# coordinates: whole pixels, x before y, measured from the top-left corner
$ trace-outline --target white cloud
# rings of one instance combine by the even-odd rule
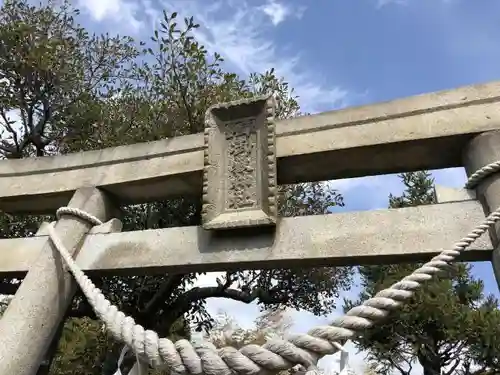
[[[300,19],[302,16],[305,9],[304,7],[294,8],[289,5],[283,4],[285,3],[280,3],[274,0],[270,0],[265,4],[258,8],[270,18],[272,23],[276,26],[282,22],[288,17],[293,16]]]
[[[177,11],[180,18],[193,16],[195,21],[202,26],[194,32],[196,37],[211,53],[217,52],[221,54],[230,68],[245,76],[253,72],[261,73],[272,68],[294,88],[303,110],[312,113],[346,106],[347,93],[345,89],[326,83],[324,77],[309,69],[295,50],[291,52],[269,36],[273,26],[281,22],[287,17],[300,17],[304,8],[293,8],[272,0],[265,5],[252,5],[243,0],[221,0],[207,4],[204,0],[162,0],[153,3],[149,0],[143,0],[133,5],[122,0],[104,0],[102,5],[99,0],[93,0],[87,3],[81,0],[84,6],[96,21],[120,17],[124,20],[129,18],[139,26],[150,22],[156,24],[161,21],[163,8],[168,12]],[[119,4],[125,4],[129,9],[119,16]]]
[[[394,195],[400,195],[404,188],[401,180],[396,173],[389,175],[383,175],[346,179],[336,180],[329,182],[330,187],[338,190],[344,197],[346,210],[352,210],[351,206],[355,205],[357,210],[367,210],[388,208],[388,196],[391,192]],[[466,180],[466,176],[464,168],[448,168],[439,170],[432,171],[432,176],[434,179],[435,184],[449,187],[460,188],[464,187]]]
[[[408,5],[410,4],[410,0],[377,0],[376,6],[377,8],[381,8],[388,5]],[[439,2],[446,4],[450,4],[456,1],[454,0],[439,0]],[[436,1],[437,0],[431,0],[435,5]],[[421,2],[426,0],[418,0],[418,2]]]
[[[406,5],[408,4],[408,0],[377,0],[377,8],[381,8],[385,6],[394,4],[397,5]]]
[[[396,186],[400,184],[399,178],[394,174],[389,175],[384,175],[361,177],[348,179],[344,179],[334,180],[330,182],[330,186],[335,189],[336,189],[341,193],[343,193],[350,189],[356,188],[360,188],[372,190],[383,190],[388,193],[393,191],[391,188]]]
[[[170,0],[163,2],[171,9],[180,9],[187,15],[192,15],[202,26],[197,33],[197,38],[206,46],[208,50],[220,52],[224,58],[244,74],[255,72],[263,72],[274,67],[277,74],[284,77],[296,91],[300,98],[300,102],[305,111],[315,112],[334,108],[343,105],[347,95],[346,91],[338,87],[329,87],[323,84],[324,78],[305,68],[301,62],[300,53],[289,53],[279,48],[278,44],[269,37],[269,18],[265,16],[259,8],[250,6],[245,2],[220,1],[211,7],[205,6],[201,0],[191,1]],[[221,8],[225,8],[222,13]]]
[[[348,94],[345,89],[326,83],[324,77],[306,65],[299,53],[290,46],[285,46],[269,36],[273,27],[291,18],[301,19],[305,7],[295,6],[276,0],[268,0],[264,5],[242,0],[220,0],[208,3],[202,0],[142,0],[135,2],[128,0],[78,0],[78,5],[91,20],[112,31],[117,30],[146,39],[151,31],[146,28],[158,24],[162,19],[162,10],[169,12],[175,11],[179,12],[179,18],[193,16],[195,21],[202,26],[194,32],[197,38],[211,53],[217,52],[221,54],[230,68],[245,76],[253,72],[261,73],[272,68],[288,82],[298,96],[303,111],[313,113],[329,110],[345,106]]]
[[[134,33],[141,29],[143,25],[141,21],[138,19],[137,14],[139,7],[135,3],[122,0],[78,0],[78,6],[91,17],[92,20],[98,22],[109,21],[113,22],[113,26],[121,25],[123,27]]]

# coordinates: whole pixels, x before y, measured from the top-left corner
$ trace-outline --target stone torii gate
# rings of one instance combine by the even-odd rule
[[[76,290],[75,278],[62,267],[68,260],[57,253],[62,246],[75,257],[77,266],[90,274],[145,274],[304,266],[330,266],[427,260],[448,248],[500,205],[500,177],[483,172],[475,189],[435,189],[439,204],[408,208],[277,219],[277,184],[284,184],[463,166],[469,175],[500,159],[500,81],[372,105],[345,109],[275,122],[273,98],[261,97],[214,106],[207,112],[205,132],[171,139],[67,155],[0,162],[0,210],[13,213],[48,213],[68,204],[69,209],[60,210],[55,228],[45,223],[33,238],[0,240],[0,275],[5,276],[27,275],[0,322],[0,375],[34,375]],[[164,199],[176,195],[198,195],[203,200],[202,227],[184,227],[121,233],[121,223],[116,218],[119,205]],[[490,230],[490,238],[479,238],[459,259],[469,261],[492,260],[496,277],[500,281],[500,259],[496,250],[499,230]],[[61,239],[57,248],[48,235]]]

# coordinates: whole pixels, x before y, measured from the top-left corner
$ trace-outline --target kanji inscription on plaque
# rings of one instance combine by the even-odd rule
[[[272,97],[261,97],[231,102],[214,106],[207,111],[205,122],[205,140],[202,219],[204,229],[226,229],[270,225],[275,225],[277,217],[277,206],[276,197],[277,191],[274,116],[276,102]]]

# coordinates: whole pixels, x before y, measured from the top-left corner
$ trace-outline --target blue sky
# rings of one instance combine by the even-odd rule
[[[158,20],[162,9],[179,12],[181,16],[193,16],[202,26],[196,35],[211,52],[220,52],[226,59],[227,68],[244,75],[254,71],[260,72],[273,67],[295,88],[304,111],[317,112],[348,106],[372,103],[428,92],[500,79],[500,24],[498,20],[500,2],[495,0],[277,0],[167,0],[163,1],[143,0],[138,1],[116,0],[81,0],[79,5],[84,11],[81,21],[92,30],[124,33],[145,39],[150,35],[152,26]],[[402,187],[397,176],[380,176],[371,178],[339,181],[333,184],[344,194],[347,210],[367,210],[387,207],[389,193],[399,194]],[[256,306],[241,305],[231,301],[213,300],[209,304],[212,311],[222,308],[236,314],[243,326],[250,324],[258,313]],[[436,183],[451,186],[461,187],[465,181],[465,173],[460,169],[435,172]],[[325,323],[333,317],[317,318],[305,312],[294,312],[295,330],[304,332],[314,325]],[[485,280],[487,292],[498,294],[490,264],[484,263],[475,265],[475,275]],[[353,358],[356,367],[361,366],[362,353]],[[213,278],[203,278],[200,283],[213,283]],[[334,366],[330,360],[325,366]]]

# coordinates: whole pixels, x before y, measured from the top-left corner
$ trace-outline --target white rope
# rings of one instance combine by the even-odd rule
[[[141,362],[146,363],[155,368],[167,368],[170,372],[178,374],[207,375],[230,375],[234,373],[247,375],[262,374],[290,369],[295,365],[299,364],[310,370],[314,370],[319,359],[324,356],[336,353],[339,347],[338,342],[344,342],[362,334],[366,330],[385,318],[409,299],[423,284],[437,274],[447,269],[454,260],[478,238],[500,219],[500,207],[465,237],[455,244],[451,250],[445,250],[408,276],[348,311],[344,316],[333,321],[330,326],[315,327],[306,334],[300,334],[290,337],[285,340],[274,339],[261,346],[255,345],[247,345],[238,350],[231,347],[216,349],[211,343],[205,342],[194,345],[186,340],[180,340],[174,343],[166,338],[159,338],[156,332],[145,329],[109,302],[101,292],[82,271],[62,244],[52,226],[49,227],[49,235],[97,315],[105,324],[114,337],[131,347]],[[484,167],[472,175],[466,186],[471,186],[486,176],[500,169],[500,161]],[[58,215],[71,214],[96,224],[101,222],[80,209],[64,208],[58,209]]]
[[[481,168],[477,171],[472,174],[468,179],[465,185],[466,190],[467,189],[471,189],[476,187],[478,183],[490,175],[495,173],[500,170],[500,161],[498,161],[489,164]]]
[[[68,207],[60,207],[56,212],[56,218],[59,220],[62,216],[67,215],[75,217],[82,219],[95,226],[102,225],[103,223],[101,220],[94,216],[82,210],[74,208]]]

